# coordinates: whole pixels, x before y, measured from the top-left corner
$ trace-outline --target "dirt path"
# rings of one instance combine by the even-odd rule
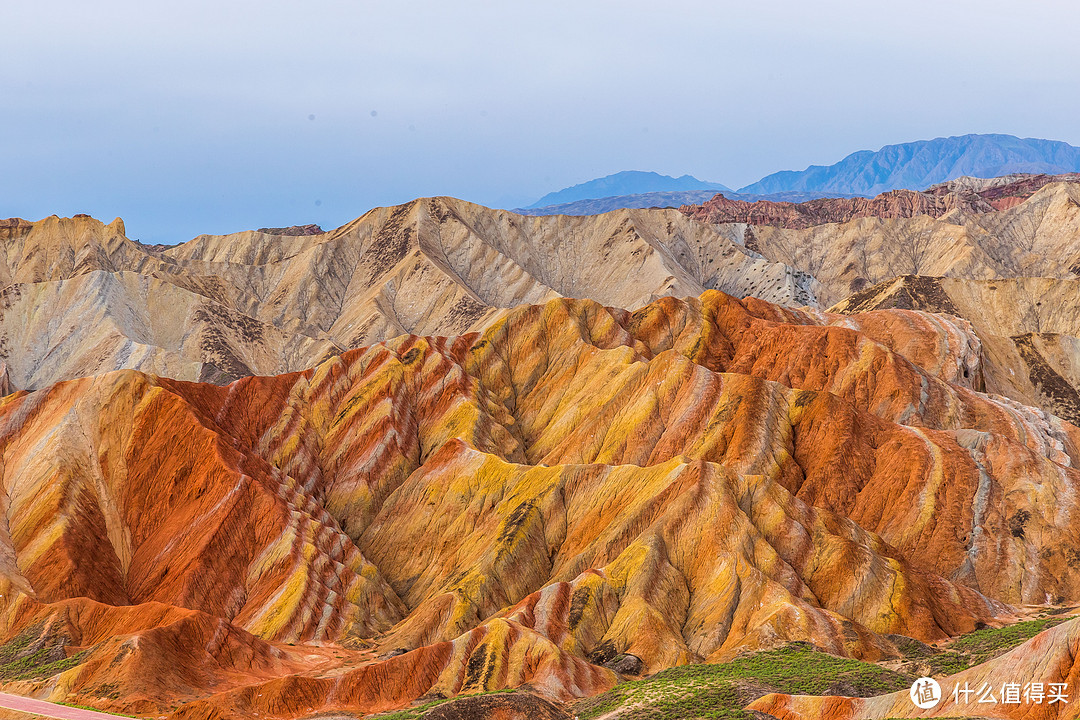
[[[130,720],[128,717],[71,707],[49,702],[0,692],[0,707],[62,720]]]

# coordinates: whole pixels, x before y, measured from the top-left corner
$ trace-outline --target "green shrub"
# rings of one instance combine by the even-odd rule
[[[741,709],[754,697],[770,691],[794,694],[841,694],[867,696],[888,693],[908,687],[913,678],[873,664],[834,656],[817,650],[807,643],[793,643],[783,648],[760,652],[737,658],[729,663],[690,665],[669,669],[645,679],[621,684],[606,693],[578,702],[573,711],[583,720],[591,720],[619,708],[619,720],[669,719],[748,720],[750,716]]]

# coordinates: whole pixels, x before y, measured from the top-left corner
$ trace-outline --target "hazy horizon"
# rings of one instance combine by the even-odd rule
[[[483,2],[414,5],[407,11],[386,2],[216,3],[201,1],[159,8],[135,2],[17,4],[0,11],[8,32],[0,52],[0,81],[10,105],[0,124],[9,171],[0,187],[0,217],[88,213],[107,221],[122,216],[130,237],[149,242],[179,243],[198,234],[307,223],[336,227],[372,208],[430,195],[450,195],[496,207],[521,207],[554,190],[624,170],[646,170],[740,187],[776,171],[833,163],[855,151],[950,135],[1001,133],[1080,144],[1080,81],[1074,72],[1080,53],[1070,35],[1080,19],[1080,6],[1050,1],[1018,8],[1001,2],[906,3],[901,7],[848,2],[755,4],[675,2],[662,12],[642,2],[551,3],[538,10]]]

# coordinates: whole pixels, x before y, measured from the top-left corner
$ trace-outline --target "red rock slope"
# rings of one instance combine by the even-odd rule
[[[925,215],[936,218],[956,210],[977,214],[1005,210],[1020,204],[1049,183],[1080,183],[1080,174],[1041,175],[1013,175],[990,179],[963,178],[932,187],[925,191],[896,190],[883,193],[873,198],[822,198],[799,203],[760,200],[751,202],[727,198],[720,194],[699,205],[685,205],[679,210],[693,219],[716,224],[738,223],[795,229],[803,229],[829,223],[845,223],[858,218],[896,219]]]
[[[0,401],[0,453],[7,523],[0,527],[0,626],[10,648],[34,648],[70,660],[60,673],[22,679],[13,690],[128,712],[174,713],[177,718],[299,717],[322,710],[373,712],[403,706],[418,697],[524,685],[555,701],[602,691],[618,679],[603,663],[620,653],[637,655],[648,673],[679,663],[725,660],[741,650],[804,639],[839,654],[876,660],[894,653],[888,633],[934,641],[1012,616],[1012,605],[1080,596],[1080,524],[1075,522],[1080,430],[1044,412],[981,394],[980,344],[966,321],[897,309],[841,317],[708,292],[699,298],[658,300],[633,313],[569,298],[514,309],[479,333],[449,338],[407,336],[335,357],[308,371],[214,386],[122,371],[10,395]]]

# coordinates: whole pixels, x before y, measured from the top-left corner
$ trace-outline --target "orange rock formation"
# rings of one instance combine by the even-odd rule
[[[173,712],[176,718],[298,717],[321,710],[382,711],[425,697],[524,685],[555,702],[602,691],[619,677],[603,665],[620,653],[636,655],[647,673],[681,663],[724,660],[743,650],[803,639],[842,655],[876,660],[894,654],[888,633],[935,641],[1009,618],[1015,605],[1080,596],[1080,524],[1076,523],[1080,430],[1047,412],[984,394],[981,344],[966,320],[901,309],[838,316],[708,292],[696,299],[662,298],[634,312],[569,298],[515,308],[478,332],[449,338],[406,336],[336,356],[303,373],[241,379],[227,386],[185,382],[124,370],[0,399],[0,452],[7,522],[0,530],[2,632],[77,658],[77,663],[52,678],[21,681],[18,691],[139,713]]]

